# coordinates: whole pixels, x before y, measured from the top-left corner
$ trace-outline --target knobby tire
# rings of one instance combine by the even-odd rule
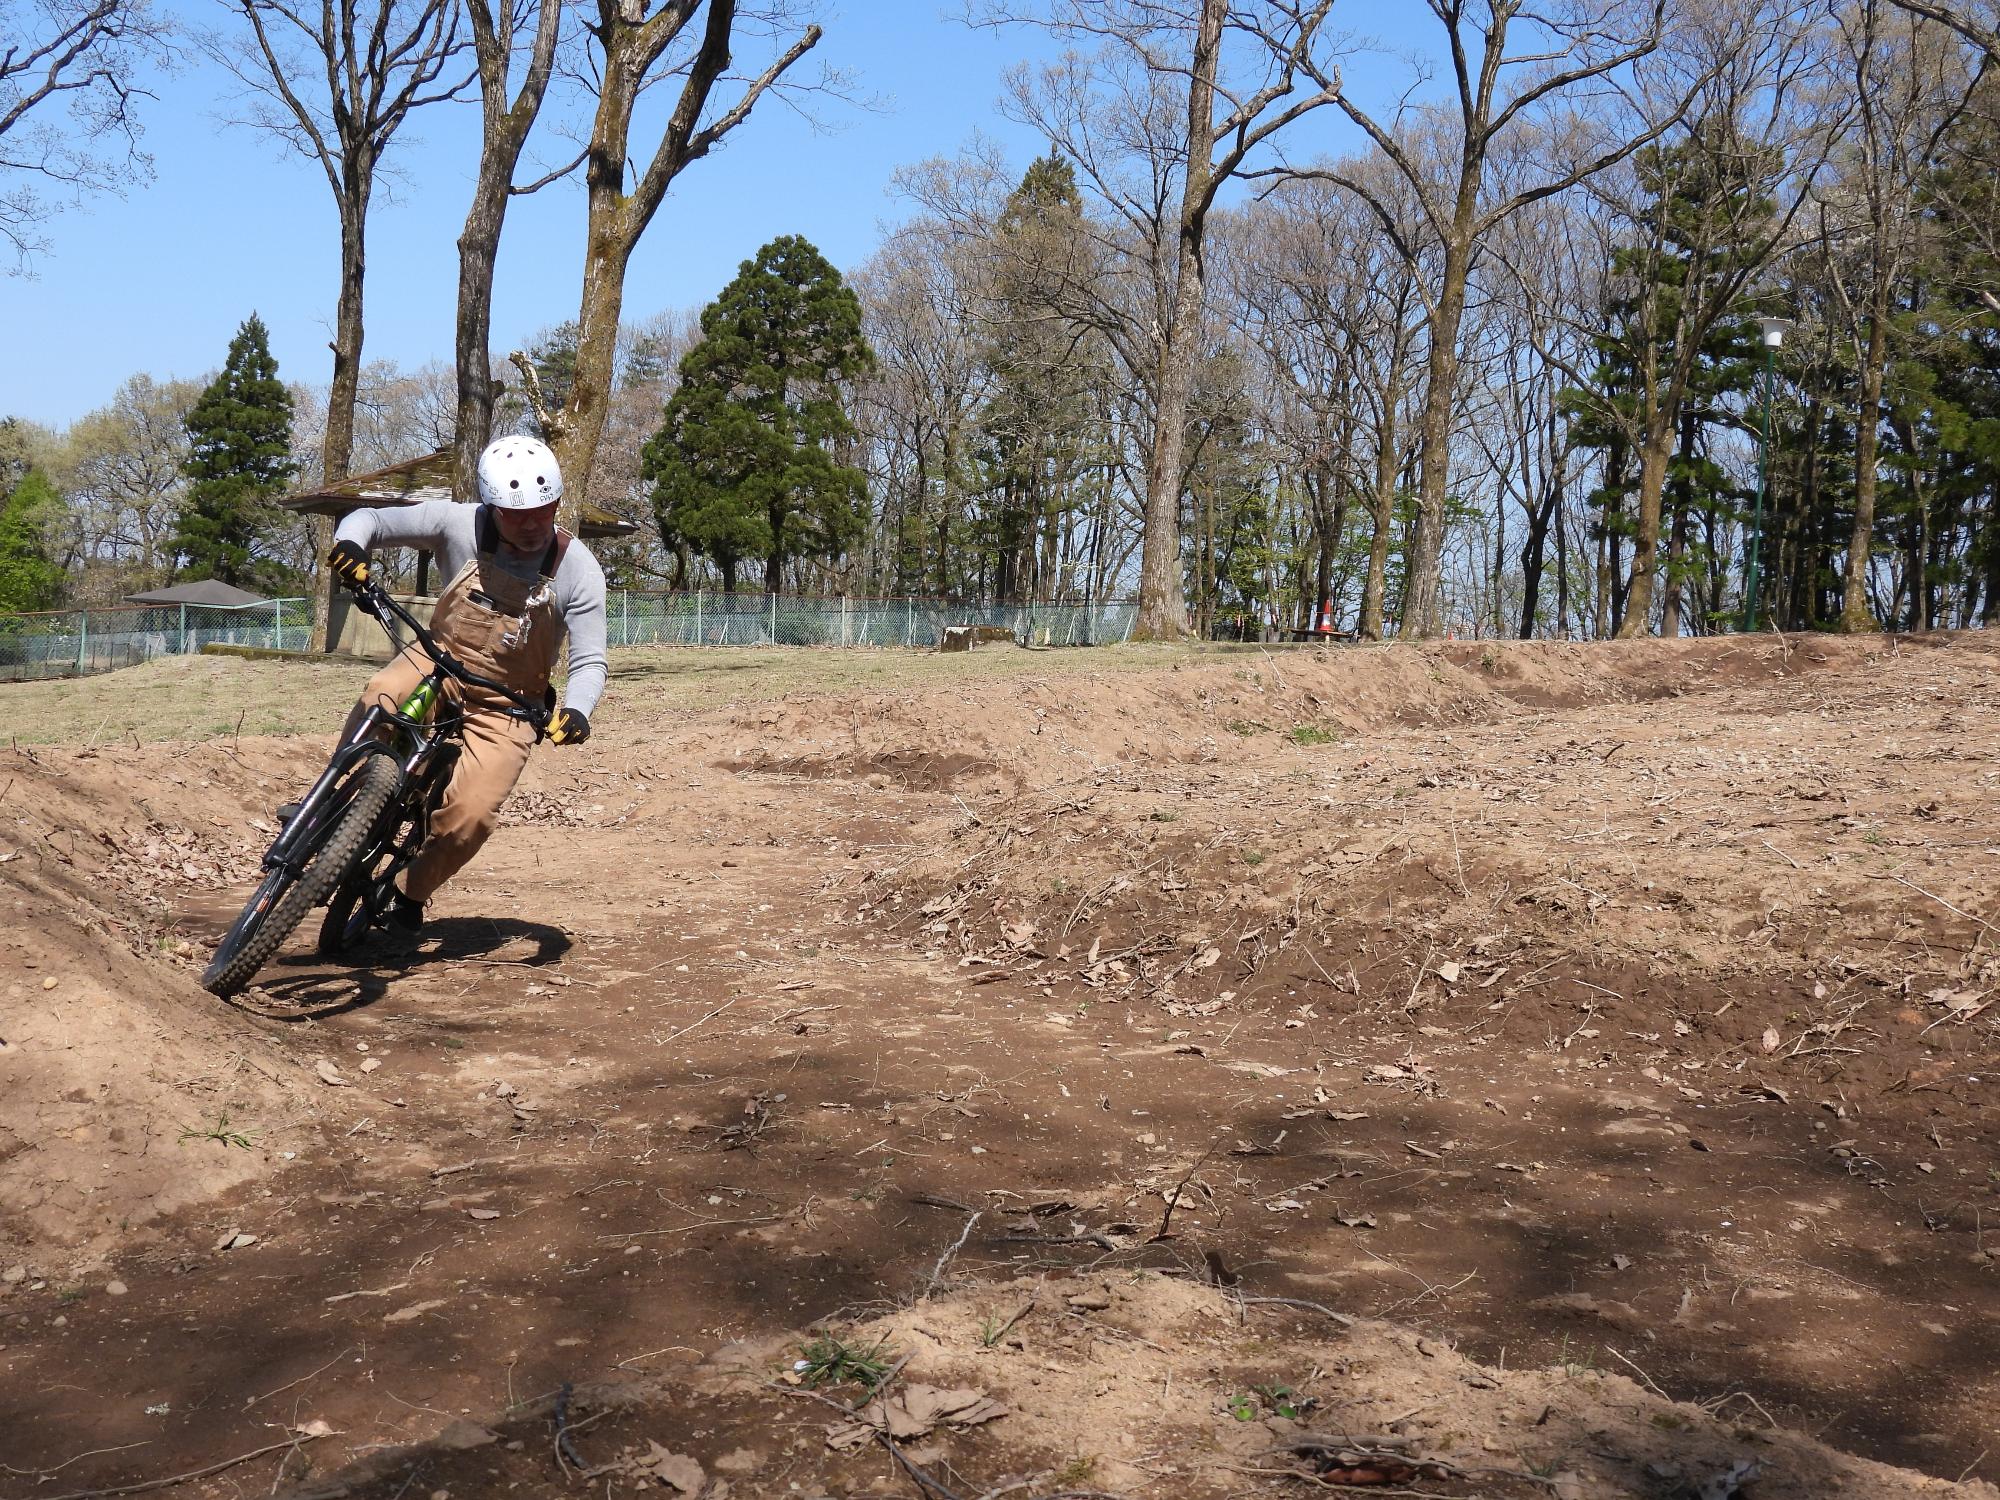
[[[283,870],[271,872],[213,958],[203,978],[204,989],[224,999],[246,986],[312,908],[329,898],[368,849],[377,823],[399,790],[400,770],[386,755],[368,755],[356,773],[356,791],[296,881],[287,884]],[[255,913],[260,902],[266,907],[260,919]]]

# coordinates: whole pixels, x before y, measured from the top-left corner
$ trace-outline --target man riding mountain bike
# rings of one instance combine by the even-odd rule
[[[488,445],[477,462],[478,505],[436,499],[411,506],[355,510],[340,523],[327,562],[341,582],[357,590],[370,579],[369,551],[381,545],[406,545],[431,550],[447,583],[438,598],[429,626],[438,643],[464,666],[531,701],[553,703],[550,681],[566,633],[569,649],[563,705],[548,718],[547,737],[556,744],[582,743],[606,678],[605,580],[589,549],[555,525],[563,484],[555,456],[545,444],[531,437],[510,435]],[[430,815],[428,836],[403,874],[387,919],[406,933],[420,930],[425,906],[440,887],[471,860],[496,827],[499,808],[519,778],[536,738],[536,729],[518,707],[492,692],[453,681],[448,689],[463,712],[463,749],[442,799]],[[407,647],[368,682],[342,733],[343,744],[372,705],[394,712],[431,670],[432,662],[418,645]]]

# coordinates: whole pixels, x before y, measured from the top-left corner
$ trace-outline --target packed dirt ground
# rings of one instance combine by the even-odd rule
[[[488,854],[443,894],[427,939],[355,967],[317,961],[303,932],[238,1006],[203,996],[195,977],[247,888],[277,805],[313,774],[357,669],[198,660],[0,692],[14,739],[0,767],[0,1496],[180,1494],[421,1495],[1280,1495],[1328,1486],[1458,1496],[1994,1495],[2000,1472],[2000,931],[2000,640],[1970,636],[1231,652],[629,653],[584,748],[539,752]]]

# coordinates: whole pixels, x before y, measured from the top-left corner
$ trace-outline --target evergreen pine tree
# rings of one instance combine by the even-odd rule
[[[207,388],[185,421],[191,445],[182,469],[189,482],[177,521],[175,548],[188,575],[252,587],[272,570],[258,562],[258,545],[272,523],[272,505],[295,471],[290,455],[291,397],[278,377],[265,326],[254,312],[233,337],[222,372]]]
[[[30,469],[0,505],[0,614],[51,609],[60,601],[65,581],[64,572],[48,553],[48,527],[61,503],[57,492],[40,469]]]
[[[828,445],[851,439],[855,431],[845,409],[845,383],[874,364],[862,331],[860,301],[818,250],[802,237],[783,236],[764,246],[701,315],[703,339],[680,363],[681,383],[666,405],[663,426],[645,446],[642,472],[652,483],[660,530],[669,550],[683,543],[713,559],[730,589],[744,560],[763,560],[766,592],[777,593],[783,562],[798,557],[837,558],[862,536],[867,521],[864,472],[838,462]]]
[[[1062,309],[1063,287],[1088,251],[1082,200],[1071,163],[1053,154],[1033,162],[1003,208],[994,230],[993,334],[983,353],[994,375],[994,391],[979,421],[986,442],[987,486],[993,495],[985,528],[995,556],[995,596],[1000,603],[1022,602],[1035,585],[1035,545],[1043,527],[1073,499],[1072,491],[1090,433],[1089,385],[1103,377],[1101,349]]]

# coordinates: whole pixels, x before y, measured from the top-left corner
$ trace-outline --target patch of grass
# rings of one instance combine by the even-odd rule
[[[1319,1404],[1317,1398],[1299,1395],[1289,1384],[1275,1381],[1252,1384],[1247,1392],[1238,1393],[1230,1398],[1228,1408],[1230,1415],[1239,1422],[1255,1421],[1265,1416],[1276,1416],[1294,1420],[1302,1418]]]
[[[892,1360],[888,1357],[886,1337],[867,1347],[849,1343],[832,1333],[823,1333],[802,1347],[794,1371],[802,1384],[810,1388],[853,1381],[871,1393],[887,1374]]]
[[[1253,1385],[1252,1390],[1265,1404],[1272,1414],[1296,1420],[1318,1402],[1312,1399],[1298,1396],[1289,1385],[1276,1382]]]
[[[1098,1456],[1077,1454],[1051,1476],[1051,1482],[1059,1492],[1083,1486],[1095,1476],[1099,1461]]]
[[[1255,721],[1244,719],[1225,720],[1223,727],[1231,733],[1244,737],[1252,736],[1267,727]]]
[[[1313,724],[1301,724],[1293,727],[1290,732],[1289,737],[1294,744],[1301,747],[1316,747],[1337,743],[1340,737],[1338,733],[1321,726]]]
[[[1559,1358],[1559,1363],[1566,1379],[1575,1379],[1585,1374],[1593,1373],[1597,1368],[1591,1354],[1587,1350],[1572,1356],[1569,1335],[1564,1335]]]
[[[192,1141],[214,1141],[226,1147],[235,1147],[248,1150],[253,1147],[255,1137],[253,1133],[232,1126],[226,1110],[221,1112],[214,1126],[183,1126],[179,1139],[182,1144]]]
[[[1180,815],[1177,811],[1166,809],[1156,809],[1148,815],[1150,821],[1158,823],[1171,823],[1179,820]]]
[[[374,667],[348,659],[247,660],[228,656],[167,656],[145,664],[79,679],[0,684],[14,732],[22,744],[182,741],[235,733],[240,711],[245,735],[263,732],[331,737]],[[1209,659],[1201,650],[1180,644],[1149,644],[1041,652],[992,649],[943,656],[921,650],[790,647],[618,647],[609,652],[613,700],[606,713],[619,717],[633,709],[673,712],[778,700],[798,694],[837,696],[855,691],[1088,674],[1125,674],[1198,664]]]
[[[1246,864],[1254,867],[1262,864],[1267,857],[1263,851],[1253,848],[1245,848],[1240,851],[1241,857]]]
[[[441,1045],[450,1050],[463,1050],[465,1046],[464,1040],[454,1037],[446,1037],[441,1039]]]

